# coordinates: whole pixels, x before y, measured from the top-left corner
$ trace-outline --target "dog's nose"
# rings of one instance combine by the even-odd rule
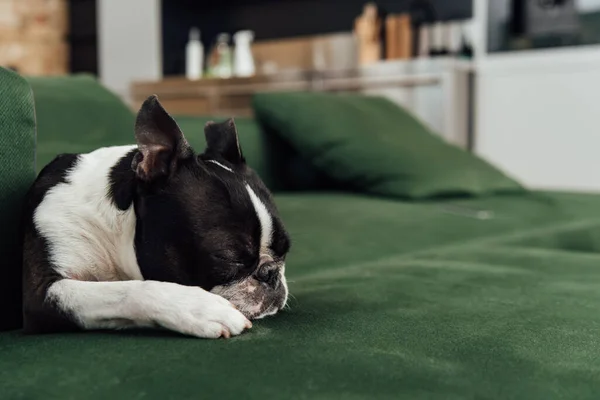
[[[257,269],[254,275],[256,279],[262,282],[266,283],[270,286],[275,287],[276,283],[277,285],[278,267],[275,262],[268,262],[260,265]]]

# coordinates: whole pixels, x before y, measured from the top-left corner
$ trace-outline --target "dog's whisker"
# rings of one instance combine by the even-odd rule
[[[297,304],[298,304],[298,300],[297,299],[293,294],[289,293],[288,298],[284,306],[287,310],[291,309],[290,302],[290,300],[292,300]]]

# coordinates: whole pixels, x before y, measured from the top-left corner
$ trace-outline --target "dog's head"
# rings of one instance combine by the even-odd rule
[[[155,96],[150,96],[142,106],[136,119],[135,134],[138,148],[133,157],[132,167],[135,173],[135,190],[134,200],[137,220],[135,245],[139,264],[145,278],[198,286],[225,297],[249,318],[258,318],[275,313],[285,305],[288,293],[285,275],[285,258],[290,246],[290,242],[269,191],[254,171],[246,165],[240,146],[235,125],[231,119],[221,123],[209,123],[204,127],[207,146],[203,154],[195,154],[176,123],[163,108]]]

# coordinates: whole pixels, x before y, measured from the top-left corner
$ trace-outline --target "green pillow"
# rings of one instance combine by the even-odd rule
[[[91,75],[80,74],[68,76],[38,77],[28,77],[27,79],[33,90],[37,120],[37,166],[38,172],[60,153],[85,153],[101,147],[134,143],[134,114],[119,98],[103,86]]]
[[[305,158],[344,188],[379,195],[415,199],[459,195],[480,195],[494,193],[524,191],[520,185],[481,159],[446,142],[433,134],[413,116],[387,99],[360,95],[308,93],[260,93],[253,98],[254,111],[261,124],[267,129],[275,131],[287,141]]]

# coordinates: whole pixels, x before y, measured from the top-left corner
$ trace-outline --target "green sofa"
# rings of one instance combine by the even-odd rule
[[[25,336],[17,329],[0,333],[0,399],[197,399],[201,398],[348,399],[368,398],[445,399],[600,399],[600,195],[534,192],[438,197],[419,200],[395,198],[331,186],[318,170],[283,141],[279,143],[250,118],[236,121],[246,157],[271,187],[294,244],[286,267],[292,297],[289,308],[272,318],[257,321],[249,332],[228,340],[199,340],[156,331],[95,332]],[[38,121],[38,163],[46,163],[58,151],[88,151],[99,146],[132,141],[133,115],[114,97],[87,77],[31,79]],[[1,158],[3,183],[9,167],[22,165],[18,187],[32,182],[32,105],[24,101],[30,94],[23,81],[13,76],[17,90],[0,83],[0,138],[12,135],[27,138],[17,160]],[[192,145],[202,147],[203,118],[177,117]],[[19,206],[2,202],[2,213],[9,215]],[[20,111],[5,111],[8,104],[20,103]],[[6,150],[7,142],[0,140],[0,155]],[[14,304],[4,303],[1,308],[5,314]],[[9,233],[16,236],[14,223]]]

